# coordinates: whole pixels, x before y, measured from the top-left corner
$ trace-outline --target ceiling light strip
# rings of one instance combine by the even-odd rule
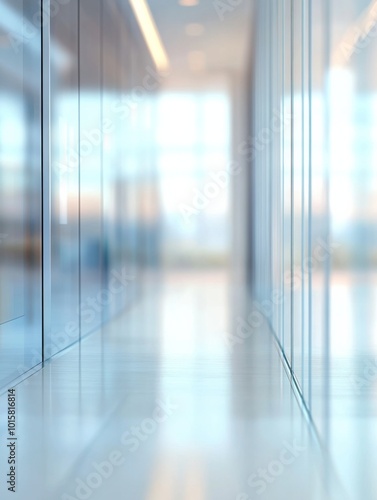
[[[158,71],[165,72],[169,70],[169,62],[167,54],[162,42],[148,4],[145,0],[129,0],[134,13],[147,45]]]

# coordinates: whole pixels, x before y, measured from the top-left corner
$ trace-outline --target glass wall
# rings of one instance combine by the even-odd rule
[[[23,373],[42,361],[42,327],[41,220],[41,177],[41,30],[36,21],[40,15],[39,1],[0,0],[0,69],[1,73],[0,84],[0,385]]]
[[[152,265],[152,255],[158,255],[157,243],[153,237],[152,249],[147,241],[155,231],[153,225],[145,224],[143,204],[152,203],[152,218],[158,219],[154,193],[148,186],[155,181],[151,173],[153,167],[146,157],[146,152],[152,149],[148,115],[149,106],[159,85],[159,76],[138,33],[131,13],[121,1],[82,0],[63,3],[51,19],[51,59],[52,181],[51,189],[52,201],[52,316],[50,338],[51,349],[47,353],[54,354],[93,331],[121,310],[136,296],[141,284],[140,266]]]
[[[156,237],[159,205],[154,163],[151,156],[154,147],[151,125],[154,96],[160,85],[160,76],[154,67],[129,6],[118,0],[55,0],[43,3],[43,10],[39,1],[1,0],[0,5],[0,195],[0,385],[20,375],[96,330],[136,298],[143,282],[143,270],[155,268],[159,254],[159,243]],[[42,312],[42,202],[44,218],[43,266],[44,308]]]
[[[60,7],[59,12],[51,18],[51,79],[50,83],[51,107],[51,211],[51,331],[46,333],[45,356],[49,357],[79,338],[79,270],[80,266],[79,245],[79,189],[80,167],[79,144],[79,97],[78,92],[79,78],[78,49],[79,45],[78,28],[78,1],[74,0]],[[68,321],[72,323],[69,335],[65,338],[65,327]]]
[[[255,63],[253,69],[256,84],[253,93],[253,135],[255,159],[253,163],[254,237],[255,253],[253,279],[255,298],[264,311],[283,353],[293,379],[322,436],[329,437],[332,416],[344,411],[342,400],[345,391],[350,397],[350,408],[356,409],[359,399],[375,388],[376,377],[368,374],[376,373],[374,357],[376,353],[375,324],[376,230],[377,216],[374,210],[376,197],[376,96],[377,82],[374,62],[377,48],[377,3],[364,0],[331,1],[297,0],[258,1],[255,28]],[[343,376],[347,379],[347,389],[339,383]]]
[[[148,108],[159,85],[159,77],[135,28],[132,16],[122,3],[114,0],[103,2],[91,0],[64,4],[51,20],[51,99],[53,180],[52,185],[52,298],[51,355],[94,330],[125,307],[136,296],[141,284],[140,267],[152,264],[153,256],[158,254],[153,225],[144,224],[143,204],[152,203],[152,219],[158,219],[154,193],[147,185],[155,181],[151,173],[153,167],[145,157],[146,151],[152,150],[152,138],[149,132]],[[152,238],[152,249],[148,245],[148,238]]]
[[[262,139],[254,164],[255,208],[255,234],[256,257],[254,263],[256,280],[254,289],[257,300],[265,304],[264,310],[269,311],[267,316],[295,383],[319,428],[325,425],[328,408],[330,375],[330,340],[329,317],[330,272],[333,255],[333,239],[330,233],[330,201],[328,149],[329,144],[327,83],[329,71],[329,10],[326,2],[313,2],[309,0],[272,0],[258,3],[259,28],[256,38],[258,56],[255,69],[260,83],[255,93],[253,116],[253,133]]]

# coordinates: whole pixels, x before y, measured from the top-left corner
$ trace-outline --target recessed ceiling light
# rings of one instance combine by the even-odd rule
[[[188,7],[195,6],[199,4],[199,0],[179,0],[179,4],[182,6]]]
[[[195,72],[202,71],[205,69],[206,65],[206,56],[204,52],[200,51],[193,51],[188,54],[188,63],[191,70]]]
[[[200,24],[196,23],[192,23],[187,25],[186,24],[185,30],[186,34],[190,36],[199,36],[203,34],[204,30],[204,26]]]

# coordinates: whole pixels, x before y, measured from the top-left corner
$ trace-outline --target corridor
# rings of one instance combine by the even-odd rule
[[[377,0],[0,0],[0,500],[377,500],[377,490],[377,286]]]
[[[226,273],[225,272],[171,273],[164,277],[162,285],[152,285],[142,301],[94,334],[47,363],[44,368],[16,386],[18,406],[18,497],[38,500],[88,498],[104,500],[110,498],[140,500],[245,500],[257,498],[279,499],[283,498],[319,500],[347,498],[333,473],[329,458],[300,408],[280,359],[277,348],[270,342],[264,325],[240,343],[232,341],[232,334],[237,338],[238,327],[231,324],[242,317],[242,310],[234,311],[229,304],[229,283]],[[1,399],[1,415],[5,412],[6,398],[4,394]]]

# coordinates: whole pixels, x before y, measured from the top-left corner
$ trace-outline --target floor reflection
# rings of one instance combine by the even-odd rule
[[[32,489],[39,500],[129,498],[133,500],[246,500],[259,497],[271,500],[286,498],[319,500],[346,497],[334,478],[327,484],[323,472],[331,466],[299,408],[277,353],[263,325],[232,346],[228,336],[236,332],[241,317],[245,317],[241,300],[236,311],[230,307],[228,282],[226,272],[168,274],[159,287],[151,286],[144,299],[107,326],[46,364],[45,368],[17,386],[18,414],[18,498],[30,498],[27,493]],[[5,396],[1,400],[1,414],[5,414]],[[1,447],[1,462],[5,461],[5,451]]]

